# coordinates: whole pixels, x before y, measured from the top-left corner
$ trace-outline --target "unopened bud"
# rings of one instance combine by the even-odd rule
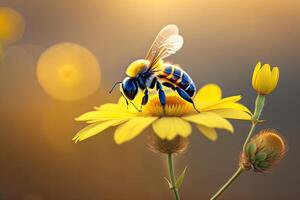
[[[240,165],[243,169],[248,170],[253,169],[258,172],[265,172],[269,171],[284,157],[286,150],[286,144],[283,138],[279,135],[277,131],[268,129],[263,130],[252,139],[247,145],[244,152],[243,151],[240,157]]]

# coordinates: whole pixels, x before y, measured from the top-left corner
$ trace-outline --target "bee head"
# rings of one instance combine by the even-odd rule
[[[133,100],[136,96],[138,92],[138,85],[136,79],[132,77],[127,77],[122,81],[121,88],[124,94],[129,100]]]
[[[130,77],[137,77],[138,74],[143,71],[146,70],[146,69],[150,62],[148,60],[142,59],[138,59],[140,60],[137,60],[131,63],[128,67],[126,71],[126,75]]]

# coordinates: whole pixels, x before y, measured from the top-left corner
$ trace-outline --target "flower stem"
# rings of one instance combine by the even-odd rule
[[[171,181],[172,186],[171,190],[172,189],[176,200],[180,200],[180,198],[178,190],[176,187],[176,180],[174,172],[173,161],[173,156],[170,152],[168,155],[168,162],[169,174]]]
[[[243,145],[243,152],[245,150],[248,143],[251,137],[252,136],[256,126],[256,125],[257,124],[252,122],[252,124],[250,130],[246,139]]]
[[[219,190],[210,200],[215,200],[230,186],[243,171],[243,170],[240,166],[235,173],[233,175]]]
[[[252,124],[250,130],[246,139],[243,146],[243,151],[245,151],[247,145],[252,136],[255,129],[257,123],[259,119],[263,109],[265,102],[265,96],[259,95],[258,95],[255,102],[255,109],[254,113],[252,117]]]
[[[252,124],[247,137],[243,145],[243,151],[245,151],[246,147],[252,136],[254,132],[257,122],[258,122],[262,112],[265,102],[265,96],[259,95],[258,93],[258,95],[255,102],[255,108],[254,113],[252,117]],[[222,187],[210,200],[214,200],[218,198],[236,179],[243,171],[243,170],[240,166],[238,169],[233,175]]]

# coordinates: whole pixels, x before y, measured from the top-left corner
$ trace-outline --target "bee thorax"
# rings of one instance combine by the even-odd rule
[[[137,60],[131,63],[128,67],[126,71],[126,75],[130,77],[136,77],[149,66],[149,61],[144,59],[140,59],[138,60]]]

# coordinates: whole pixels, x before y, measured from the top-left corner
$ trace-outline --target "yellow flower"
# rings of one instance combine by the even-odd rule
[[[209,84],[200,89],[194,99],[197,107],[201,112],[196,112],[192,105],[185,101],[172,91],[166,91],[166,104],[164,113],[157,94],[150,95],[149,101],[147,105],[143,106],[143,111],[139,112],[132,106],[127,107],[124,99],[120,98],[118,104],[111,103],[105,104],[95,109],[95,111],[88,112],[75,119],[78,121],[86,121],[89,125],[77,133],[73,139],[76,142],[84,140],[99,133],[112,126],[118,126],[114,134],[114,139],[117,144],[126,142],[136,137],[145,129],[151,125],[156,135],[162,139],[173,140],[176,136],[187,137],[192,133],[191,123],[195,124],[198,130],[204,134],[209,140],[217,140],[217,134],[215,129],[224,129],[233,133],[233,126],[226,118],[250,120],[251,118],[250,112],[246,107],[236,102],[242,98],[239,96],[233,96],[222,99],[221,90],[219,86],[213,84]],[[137,105],[141,100],[141,95],[133,102]]]
[[[261,95],[265,95],[269,94],[276,88],[279,78],[279,68],[277,67],[273,67],[272,71],[271,68],[269,64],[264,64],[261,68],[261,64],[262,63],[258,62],[254,70],[252,78],[252,85],[255,90]]]

